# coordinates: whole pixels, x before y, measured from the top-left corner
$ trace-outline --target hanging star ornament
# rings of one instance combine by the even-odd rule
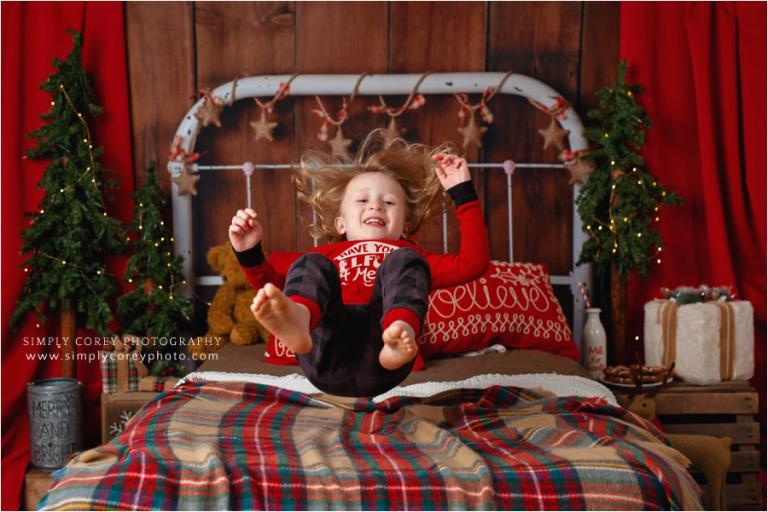
[[[545,129],[539,129],[538,131],[544,139],[544,144],[543,148],[545,151],[551,147],[555,147],[558,151],[564,149],[564,138],[570,134],[570,130],[568,130],[561,128],[558,122],[552,116],[549,126]]]
[[[471,144],[475,144],[478,148],[482,147],[481,137],[488,129],[484,126],[478,126],[475,120],[474,114],[470,113],[468,122],[466,126],[457,129],[463,136],[463,140],[462,144],[465,149]]]
[[[594,169],[594,165],[593,163],[582,158],[577,158],[574,160],[564,164],[570,175],[569,184],[577,183],[584,184],[588,176]]]
[[[251,122],[248,124],[255,130],[254,140],[258,141],[263,138],[271,142],[273,141],[273,131],[278,124],[278,123],[269,121],[266,116],[266,112],[262,108],[260,117],[258,121]]]
[[[337,156],[349,158],[348,148],[351,144],[353,142],[349,139],[344,138],[344,135],[340,125],[338,126],[335,137],[328,142],[332,149],[332,155]]]
[[[382,134],[385,147],[389,147],[396,139],[401,138],[405,131],[405,129],[398,128],[395,117],[390,117],[390,121],[388,127],[384,130]]]
[[[203,90],[203,104],[195,111],[195,117],[202,122],[203,127],[213,124],[218,127],[222,126],[220,119],[220,114],[223,108],[223,104],[220,99],[212,95],[210,89]]]
[[[293,75],[287,82],[281,82],[274,96],[268,101],[263,101],[256,97],[253,98],[255,102],[260,108],[260,117],[258,121],[249,123],[255,131],[254,140],[258,141],[263,138],[270,142],[273,142],[273,132],[279,123],[271,121],[268,117],[272,115],[276,107],[277,103],[284,99],[288,95],[290,88],[290,84],[297,75]]]
[[[177,176],[172,177],[170,180],[178,186],[178,196],[191,195],[197,195],[196,184],[200,180],[200,176],[189,172],[188,168],[185,166],[181,173]]]

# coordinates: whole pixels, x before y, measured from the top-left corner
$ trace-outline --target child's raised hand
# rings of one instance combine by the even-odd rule
[[[261,241],[263,234],[263,229],[260,223],[257,219],[257,213],[251,208],[238,210],[234,217],[228,231],[231,244],[235,251],[240,252],[253,248]]]
[[[444,153],[439,153],[431,157],[437,164],[435,171],[444,189],[447,190],[456,185],[471,180],[471,178],[466,160],[455,155]]]

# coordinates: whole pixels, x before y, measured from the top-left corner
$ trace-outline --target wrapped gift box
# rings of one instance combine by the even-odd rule
[[[668,300],[655,300],[644,304],[644,329],[645,363],[651,366],[668,366],[674,361],[676,374],[683,380],[695,384],[710,384],[732,380],[749,380],[754,375],[754,333],[753,310],[751,303],[746,301],[708,302],[680,305]]]
[[[101,363],[102,381],[102,393],[109,393],[138,391],[139,377],[139,372],[137,366],[131,361],[130,357],[120,353],[102,351],[100,359]]]
[[[112,345],[112,350],[101,350],[100,355],[100,361],[102,377],[102,393],[133,392],[138,391],[140,378],[147,375],[148,371],[141,359],[141,342],[134,338],[126,336],[122,339],[116,339]]]
[[[170,377],[148,375],[139,379],[138,391],[147,392],[160,392],[172,389],[181,378],[176,376]]]

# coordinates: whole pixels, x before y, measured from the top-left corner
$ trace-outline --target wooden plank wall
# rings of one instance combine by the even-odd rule
[[[614,78],[618,55],[618,3],[579,2],[160,2],[129,2],[125,4],[129,54],[136,181],[142,184],[148,162],[158,161],[160,181],[170,198],[170,185],[165,165],[169,145],[178,122],[193,102],[194,93],[204,87],[215,87],[238,76],[261,74],[390,72],[409,73],[457,71],[514,71],[535,77],[552,86],[572,102],[584,121],[587,109],[595,105],[594,92]],[[571,266],[571,190],[565,170],[518,171],[513,179],[515,260],[545,262],[553,273],[567,273]],[[207,127],[199,135],[197,148],[206,151],[200,163],[284,162],[294,160],[307,148],[324,146],[316,139],[321,120],[310,111],[317,106],[312,98],[287,99],[279,104],[276,114],[279,125],[274,142],[254,141],[249,124],[260,112],[253,101],[241,101],[223,111],[223,128]],[[499,96],[491,104],[496,120],[484,137],[484,147],[467,152],[470,161],[499,161],[509,158],[521,162],[557,161],[554,149],[544,152],[538,129],[546,126],[549,118],[520,98]],[[199,274],[211,273],[204,256],[208,247],[226,241],[226,229],[235,210],[245,204],[244,178],[236,170],[203,172],[194,203],[196,248],[194,265]],[[269,250],[304,250],[312,245],[305,228],[305,212],[297,203],[288,173],[277,171],[256,173],[253,179],[255,204],[265,221],[265,247]],[[432,144],[461,140],[455,99],[431,96],[422,111],[401,117],[406,139]],[[488,216],[494,259],[507,259],[506,183],[502,172],[472,172]],[[387,125],[384,117],[367,113],[365,107],[374,98],[357,98],[344,132],[357,143],[371,128]],[[439,218],[434,220],[420,232],[419,242],[430,250],[441,250]],[[340,98],[322,98],[328,109],[334,112],[340,107]],[[449,232],[450,248],[456,247],[457,236],[453,221]],[[386,98],[391,105],[399,105],[405,97]],[[567,291],[558,290],[558,296],[567,297]]]

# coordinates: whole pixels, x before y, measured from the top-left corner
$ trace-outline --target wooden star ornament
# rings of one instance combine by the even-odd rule
[[[197,195],[196,184],[200,180],[200,176],[197,174],[190,173],[187,167],[185,166],[181,173],[177,176],[172,177],[170,180],[178,186],[178,195],[182,196],[187,195]]]
[[[209,89],[203,92],[203,104],[195,111],[195,117],[201,121],[203,127],[213,124],[218,127],[222,126],[220,119],[220,114],[223,108],[223,102],[218,98],[212,95]]]
[[[538,131],[544,139],[544,144],[543,148],[545,151],[551,147],[554,147],[559,150],[564,149],[564,138],[570,134],[570,131],[560,127],[559,123],[552,116],[549,126],[545,129],[539,129]]]
[[[263,138],[271,142],[273,141],[273,131],[278,124],[279,123],[268,121],[265,110],[261,110],[260,120],[248,123],[255,130],[254,140],[258,141]]]
[[[391,117],[387,129],[383,133],[383,138],[385,147],[389,147],[396,139],[400,138],[405,131],[405,129],[402,129],[397,126],[395,117]]]
[[[569,184],[577,183],[584,184],[588,176],[594,169],[593,163],[582,158],[576,158],[574,161],[564,163],[566,168],[570,174]]]
[[[483,126],[478,126],[473,115],[472,113],[466,126],[457,129],[463,136],[463,140],[462,144],[465,149],[471,144],[475,144],[478,148],[482,148],[481,135],[487,131],[487,128]]]
[[[328,142],[332,149],[332,155],[336,156],[345,157],[349,157],[348,149],[352,142],[350,139],[346,139],[340,126],[338,126],[336,132],[335,137]]]

